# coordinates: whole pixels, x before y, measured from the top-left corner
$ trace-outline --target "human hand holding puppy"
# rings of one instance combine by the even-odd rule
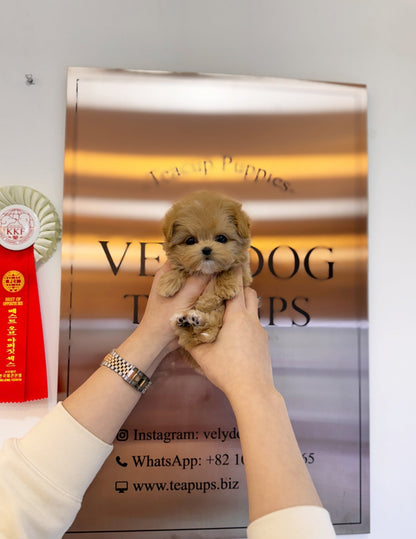
[[[237,272],[238,291],[235,297],[227,301],[222,326],[215,342],[187,348],[190,353],[210,381],[223,391],[232,404],[238,402],[240,398],[246,399],[247,395],[254,391],[264,394],[270,390],[275,391],[266,330],[261,326],[258,316],[258,299],[257,294],[252,288],[244,288],[241,270]]]
[[[247,215],[242,211],[240,203],[217,193],[209,192],[197,192],[174,204],[165,216],[163,231],[165,239],[164,248],[172,268],[160,280],[158,288],[160,295],[167,297],[174,296],[182,287],[189,276],[202,274],[212,276],[212,281],[198,299],[193,307],[177,313],[172,321],[181,346],[185,348],[201,343],[214,341],[222,324],[225,300],[233,298],[238,290],[236,271],[241,267],[244,286],[248,286],[251,281],[248,250],[250,246],[250,223]]]
[[[172,265],[167,261],[156,273],[150,292],[143,318],[132,334],[118,346],[118,351],[122,357],[128,357],[130,362],[137,365],[140,361],[140,368],[146,371],[149,376],[154,372],[161,360],[170,352],[178,348],[178,341],[171,323],[176,313],[191,309],[195,302],[209,282],[210,276],[201,274],[190,276],[179,292],[173,298],[166,298],[158,293],[160,280],[171,271]],[[146,361],[143,357],[143,349],[146,349]]]

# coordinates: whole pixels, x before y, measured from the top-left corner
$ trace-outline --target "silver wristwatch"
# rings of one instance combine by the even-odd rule
[[[128,384],[141,393],[144,394],[152,383],[148,376],[135,366],[131,364],[124,359],[114,350],[111,353],[107,354],[101,364],[101,366],[106,366],[122,377]]]

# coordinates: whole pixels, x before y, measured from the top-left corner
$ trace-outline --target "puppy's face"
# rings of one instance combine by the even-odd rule
[[[241,209],[241,203],[211,192],[200,192],[178,202],[170,209],[166,215],[163,228],[165,239],[164,248],[168,258],[176,268],[182,269],[191,274],[199,272],[207,274],[211,274],[226,270],[244,263],[247,259],[247,250],[250,244],[250,226],[248,217]]]

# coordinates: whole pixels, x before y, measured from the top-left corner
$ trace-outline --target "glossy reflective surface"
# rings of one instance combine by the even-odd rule
[[[96,367],[103,356],[129,334],[142,316],[153,275],[164,259],[160,221],[172,202],[192,190],[215,189],[240,200],[252,220],[252,258],[253,286],[262,298],[260,317],[269,334],[276,385],[284,395],[305,458],[325,505],[330,511],[338,533],[364,532],[369,530],[368,481],[367,210],[366,91],[363,87],[277,79],[79,69],[69,70],[65,173],[60,384],[62,394],[73,391]],[[222,394],[184,364],[177,355],[170,356],[153,377],[153,385],[124,426],[110,458],[87,493],[83,507],[70,532],[101,532],[103,537],[158,537],[242,537],[248,519],[243,463],[234,416]]]

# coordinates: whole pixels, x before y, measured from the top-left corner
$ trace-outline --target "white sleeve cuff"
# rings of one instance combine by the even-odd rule
[[[321,507],[315,506],[299,506],[276,511],[257,519],[250,524],[247,530],[247,539],[276,539],[276,537],[283,537],[286,539],[334,539],[336,536],[327,510]]]
[[[77,499],[82,499],[84,493],[111,452],[112,446],[102,441],[77,422],[63,407],[62,403],[58,403],[36,426],[21,439],[17,441],[20,451],[23,455],[40,474],[47,478],[58,487]]]

